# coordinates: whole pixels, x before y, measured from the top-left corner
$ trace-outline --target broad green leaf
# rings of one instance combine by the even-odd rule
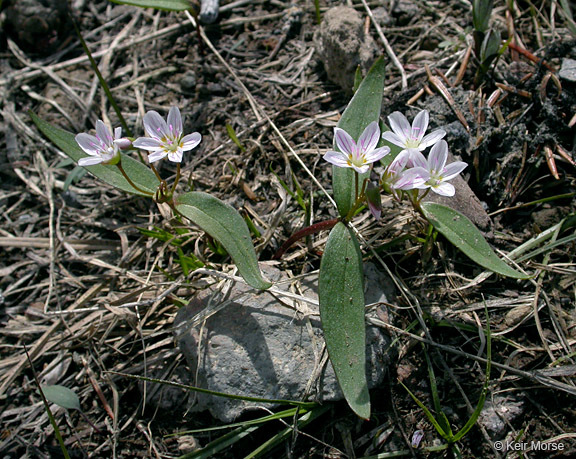
[[[465,216],[455,210],[440,204],[430,202],[426,202],[421,204],[422,211],[429,222],[433,225],[436,230],[442,234],[453,244],[470,258],[481,266],[499,274],[509,277],[521,279],[525,279],[529,277],[506,264],[503,260],[499,258],[486,241],[482,234],[472,222]]]
[[[379,58],[371,68],[346,108],[337,126],[347,132],[354,140],[358,140],[363,131],[371,122],[379,120],[381,109],[384,87],[385,65],[383,58]],[[354,203],[355,197],[355,188],[354,171],[350,168],[342,168],[333,166],[333,192],[340,216],[346,216]],[[359,180],[360,186],[369,173],[360,174]],[[337,148],[334,141],[334,148]]]
[[[112,2],[120,4],[125,4],[139,7],[148,8],[154,8],[163,10],[174,11],[181,11],[188,10],[192,8],[191,0],[111,0]]]
[[[75,135],[69,132],[54,126],[47,122],[41,119],[32,112],[29,113],[33,121],[41,132],[51,141],[67,155],[76,162],[81,158],[87,156],[75,141]],[[151,193],[155,193],[159,185],[159,181],[150,168],[138,161],[126,155],[122,154],[122,165],[126,173],[134,183],[142,189]],[[116,166],[106,165],[95,165],[84,168],[101,180],[121,190],[131,193],[144,196],[148,196],[132,187]]]
[[[179,196],[175,200],[176,209],[182,214],[220,243],[226,250],[236,265],[241,275],[250,286],[261,290],[269,288],[272,284],[264,280],[258,266],[256,253],[251,239],[249,230],[243,218],[233,207],[206,193],[200,192],[189,192]]]
[[[75,409],[81,411],[80,402],[78,397],[75,392],[68,388],[64,386],[58,385],[51,385],[42,387],[42,391],[46,399],[51,402],[57,405],[67,409]]]
[[[365,419],[370,418],[370,403],[366,375],[366,365],[365,348],[366,344],[365,329],[364,299],[362,257],[356,236],[350,228],[340,222],[331,231],[321,262],[319,278],[319,299],[321,320],[328,354],[340,386],[349,405],[358,416]]]

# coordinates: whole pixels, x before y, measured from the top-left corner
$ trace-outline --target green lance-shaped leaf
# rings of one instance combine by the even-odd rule
[[[429,222],[433,225],[436,230],[442,234],[453,244],[470,258],[481,266],[499,274],[509,277],[521,279],[525,279],[529,277],[506,264],[503,260],[499,258],[489,245],[477,227],[465,216],[455,210],[440,204],[430,202],[426,202],[421,204],[422,211]]]
[[[81,158],[88,156],[75,141],[75,134],[69,132],[54,126],[47,122],[41,119],[32,112],[29,113],[33,121],[41,132],[51,141],[67,155],[76,162]],[[128,156],[121,154],[121,163],[126,173],[135,184],[143,190],[151,193],[155,193],[160,183],[154,173],[146,166],[140,162]],[[126,179],[115,165],[95,165],[85,167],[89,172],[101,180],[121,190],[131,193],[144,196],[149,196],[135,189]]]
[[[358,416],[365,419],[370,418],[370,404],[366,374],[366,361],[365,352],[366,340],[365,325],[362,257],[356,236],[350,228],[340,222],[331,231],[321,262],[319,278],[319,299],[321,320],[328,354],[340,386],[349,405]]]
[[[356,142],[364,130],[371,122],[379,120],[381,109],[384,87],[385,65],[383,58],[379,58],[371,68],[346,108],[337,126],[347,132]],[[350,168],[344,168],[333,166],[333,189],[334,197],[339,213],[343,217],[347,215],[355,201],[355,188],[354,171]],[[359,180],[360,186],[364,178],[368,177],[369,172],[360,175]],[[338,148],[334,140],[334,149]]]
[[[192,8],[192,2],[189,0],[111,0],[112,2],[120,4],[125,4],[139,7],[148,8],[152,8],[170,11],[181,11],[188,10]]]
[[[258,266],[256,253],[252,243],[249,230],[243,218],[233,207],[206,193],[200,192],[189,192],[179,196],[175,200],[176,209],[182,214],[220,243],[226,250],[236,265],[241,275],[250,286],[261,290],[269,288],[272,284],[264,279]]]
[[[75,392],[68,388],[64,386],[58,385],[50,385],[48,386],[43,386],[42,391],[46,399],[51,402],[64,408],[69,409],[75,409],[81,411],[81,408],[79,399]]]

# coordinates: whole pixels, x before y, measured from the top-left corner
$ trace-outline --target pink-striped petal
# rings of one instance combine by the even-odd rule
[[[417,188],[425,188],[429,187],[425,183],[429,178],[429,174],[425,169],[416,167],[408,170],[404,171],[398,179],[393,186],[396,189],[407,190]]]
[[[419,141],[421,141],[428,126],[429,122],[429,114],[427,110],[423,110],[418,113],[413,121],[411,131],[411,135],[412,139],[416,139]]]
[[[179,148],[178,147],[177,151],[168,153],[168,159],[169,161],[178,163],[182,162],[183,152],[183,150]]]
[[[100,156],[89,156],[91,157],[86,157],[78,159],[78,165],[81,166],[88,166],[100,164],[104,162],[104,158]]]
[[[414,167],[420,167],[425,169],[428,170],[428,162],[422,153],[418,150],[414,149],[409,149],[408,152],[409,156],[409,160]]]
[[[404,115],[397,111],[388,116],[390,127],[398,137],[402,139],[403,145],[409,137],[411,133],[412,129],[408,121]]]
[[[349,167],[351,167],[357,172],[361,174],[362,174],[369,171],[370,166],[369,164],[365,164],[361,166],[358,166],[353,164]]]
[[[146,132],[149,136],[160,140],[170,134],[166,121],[155,111],[148,111],[144,116],[143,122]]]
[[[96,125],[96,136],[101,142],[104,148],[104,145],[109,145],[113,142],[113,138],[107,126],[101,120],[97,120]]]
[[[386,132],[382,133],[382,137],[384,140],[389,142],[397,146],[404,147],[405,145],[405,139],[400,137],[396,133],[389,131],[384,131]]]
[[[368,153],[364,156],[366,162],[369,163],[373,163],[379,160],[385,156],[390,153],[390,148],[386,146],[384,146],[372,151]]]
[[[428,162],[428,167],[429,171],[434,171],[438,172],[442,171],[446,163],[447,158],[448,154],[448,146],[445,140],[441,140],[432,147],[429,155]]]
[[[175,137],[177,137],[181,135],[183,131],[183,123],[180,111],[177,106],[172,106],[169,112],[167,119],[168,129],[171,134]]]
[[[340,152],[333,151],[329,151],[323,155],[323,159],[332,164],[338,167],[351,167],[348,162],[347,156]]]
[[[455,161],[455,162],[448,164],[444,169],[441,174],[444,181],[450,180],[458,175],[466,168],[468,164],[464,162],[460,161]]]
[[[374,121],[367,126],[364,130],[359,139],[357,144],[358,148],[361,153],[369,152],[375,149],[380,139],[380,129],[378,125],[378,122]]]
[[[422,151],[428,147],[434,145],[446,135],[446,133],[443,129],[438,129],[427,135],[422,139],[419,148]]]
[[[342,129],[335,127],[334,130],[334,135],[336,144],[340,151],[346,155],[355,154],[356,147],[356,143],[348,133]]]
[[[191,150],[197,146],[201,141],[202,137],[199,133],[195,132],[196,133],[189,134],[185,136],[181,139],[182,146],[182,150],[187,151]]]
[[[387,170],[389,173],[396,174],[400,173],[406,166],[408,159],[409,161],[410,154],[409,150],[402,150],[396,157],[388,167]]]
[[[95,136],[85,133],[80,133],[75,136],[76,141],[83,151],[90,155],[97,155],[102,149],[98,140]]]
[[[163,143],[159,139],[153,138],[144,137],[140,137],[133,142],[133,146],[137,148],[149,151],[156,151],[163,150]]]
[[[431,187],[432,191],[433,191],[438,194],[444,196],[451,197],[455,195],[455,189],[453,185],[449,183],[443,182],[441,182],[436,185]]]
[[[150,163],[155,162],[164,158],[168,154],[167,152],[163,150],[159,150],[152,153],[148,155],[148,160]]]

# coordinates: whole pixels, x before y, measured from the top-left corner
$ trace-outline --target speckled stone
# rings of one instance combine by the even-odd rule
[[[323,341],[317,306],[307,303],[299,303],[264,292],[257,292],[240,283],[231,289],[227,299],[239,297],[207,320],[203,326],[197,326],[176,336],[176,340],[190,367],[189,384],[224,393],[273,399],[332,401],[343,398],[331,365],[319,366]],[[367,374],[370,388],[381,384],[388,368],[390,337],[380,328],[367,324]],[[263,404],[199,394],[194,394],[195,402],[192,411],[207,411],[224,422],[231,422],[245,411]],[[367,304],[392,301],[393,289],[391,281],[371,264],[365,267],[366,281],[365,299]],[[175,330],[184,329],[194,316],[207,307],[214,291],[206,290],[194,297],[188,306],[180,310],[175,319]],[[275,284],[282,289],[298,286],[303,296],[317,299],[317,274],[311,274],[294,283]],[[276,282],[289,278],[275,267],[262,265],[265,277]],[[366,312],[370,316],[382,315],[383,305],[375,305]]]

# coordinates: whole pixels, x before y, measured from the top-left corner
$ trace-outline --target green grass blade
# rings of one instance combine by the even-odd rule
[[[180,456],[179,459],[210,459],[218,456],[215,455],[225,449],[241,440],[261,427],[261,425],[255,425],[253,426],[247,426],[238,428],[222,436],[211,442],[202,449]]]
[[[424,354],[427,364],[430,383],[430,387],[435,411],[439,417],[438,423],[441,425],[443,431],[447,433],[451,437],[453,433],[451,429],[450,424],[445,414],[442,409],[441,405],[438,391],[437,382],[431,360],[425,347],[423,345]]]
[[[228,123],[226,123],[226,128],[228,135],[230,138],[238,147],[242,152],[246,152],[245,148],[241,143],[238,138],[233,127]]]
[[[245,459],[251,459],[260,457],[268,451],[288,438],[294,432],[294,428],[290,427],[287,427],[264,443],[252,452],[245,456]],[[318,406],[297,419],[295,428],[299,430],[304,428],[307,425],[330,409],[330,405],[324,405],[322,406]]]
[[[457,434],[453,436],[452,442],[456,442],[463,438],[475,424],[481,413],[487,396],[490,379],[491,367],[491,334],[489,318],[487,307],[485,303],[485,312],[487,324],[486,327],[486,343],[487,355],[485,376],[485,380],[482,391],[475,409],[468,421]]]
[[[102,88],[105,93],[107,98],[118,117],[124,131],[127,136],[132,136],[131,130],[129,128],[121,111],[112,94],[106,81],[100,71],[96,62],[93,57],[87,44],[84,39],[78,26],[74,18],[71,19],[76,33],[80,41],[84,51],[88,58],[91,66],[97,77]]]
[[[444,431],[440,424],[435,418],[431,412],[400,380],[399,382],[404,388],[415,402],[424,412],[427,417],[431,423],[437,431],[445,440],[450,441],[452,437],[448,433]]]
[[[204,433],[235,428],[256,425],[289,417],[291,418],[298,414],[304,414],[310,410],[300,407],[296,407],[265,416],[255,419],[236,423],[213,427],[183,431],[173,434],[166,435],[166,437],[172,437],[191,434]]]
[[[151,378],[138,375],[134,375],[113,371],[109,371],[109,373],[137,380],[161,384],[210,395],[237,400],[251,401],[261,403],[269,403],[283,405],[289,405],[307,408],[308,409],[315,407],[317,403],[282,399],[269,399],[258,397],[245,396],[230,394],[178,383],[166,380]]]

